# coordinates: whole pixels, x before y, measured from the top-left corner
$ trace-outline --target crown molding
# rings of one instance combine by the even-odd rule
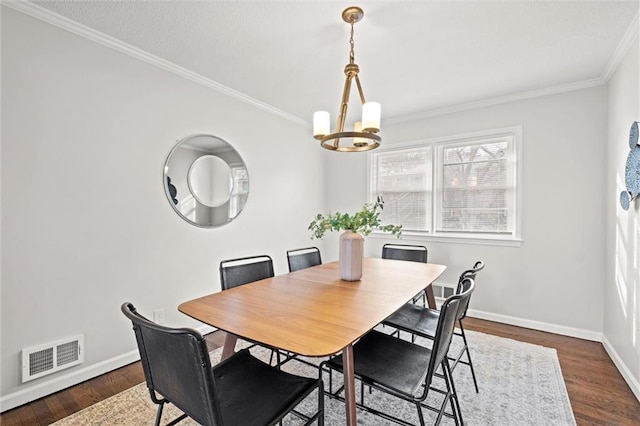
[[[506,103],[577,90],[585,89],[607,84],[607,83],[628,52],[632,45],[639,35],[639,23],[640,9],[636,14],[616,48],[600,77],[557,86],[518,93],[461,104],[425,111],[418,113],[394,117],[385,120],[385,124],[394,124],[438,116],[496,105]]]
[[[497,97],[446,107],[390,118],[385,120],[385,124],[396,124],[459,112],[502,104],[539,97],[600,86],[606,83],[601,77],[540,89],[523,92]]]
[[[634,42],[638,39],[639,31],[639,20],[640,10],[635,16],[613,53],[608,63],[603,72],[601,77],[605,83],[608,82],[628,52]]]
[[[100,44],[148,63],[225,95],[299,125],[310,127],[309,122],[244,94],[203,76],[123,42],[42,7],[26,1],[14,0],[2,0],[0,4],[9,7],[25,14],[89,40]]]

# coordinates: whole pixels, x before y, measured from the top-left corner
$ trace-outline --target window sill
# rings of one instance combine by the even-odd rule
[[[413,231],[403,231],[401,241],[428,241],[441,243],[464,244],[472,244],[492,246],[520,247],[524,241],[521,239],[510,239],[487,236],[452,235],[445,236]],[[379,231],[374,231],[368,236],[379,239],[392,240],[397,240],[397,238],[391,234]]]

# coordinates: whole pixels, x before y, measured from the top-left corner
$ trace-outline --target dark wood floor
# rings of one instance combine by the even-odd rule
[[[640,404],[627,385],[600,343],[593,342],[471,318],[466,318],[464,328],[544,346],[556,348],[576,420],[579,425],[640,425]],[[16,425],[47,425],[144,381],[142,370],[138,362],[6,412],[0,415],[0,424],[5,426]],[[207,336],[211,350],[221,346],[223,333],[217,332]]]

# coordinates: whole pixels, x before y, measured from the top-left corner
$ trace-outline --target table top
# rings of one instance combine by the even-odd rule
[[[310,356],[323,356],[335,354],[365,334],[440,276],[446,267],[442,265],[375,258],[364,258],[362,280],[353,282],[342,281],[339,276],[339,262],[328,263],[265,279],[202,297],[183,303],[178,307],[179,311],[204,323],[245,338],[298,354]]]

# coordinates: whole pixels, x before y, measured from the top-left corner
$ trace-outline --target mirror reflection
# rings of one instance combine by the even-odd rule
[[[216,207],[221,205],[229,200],[233,186],[233,182],[231,174],[231,170],[227,163],[219,157],[212,155],[203,155],[192,163],[188,175],[188,184],[191,192],[196,200],[205,205],[211,207]]]
[[[226,224],[239,215],[247,201],[249,189],[249,179],[247,170],[243,160],[234,148],[225,141],[215,136],[202,134],[188,137],[178,142],[169,155],[165,165],[164,176],[165,192],[175,211],[188,222],[201,227],[214,227]]]

